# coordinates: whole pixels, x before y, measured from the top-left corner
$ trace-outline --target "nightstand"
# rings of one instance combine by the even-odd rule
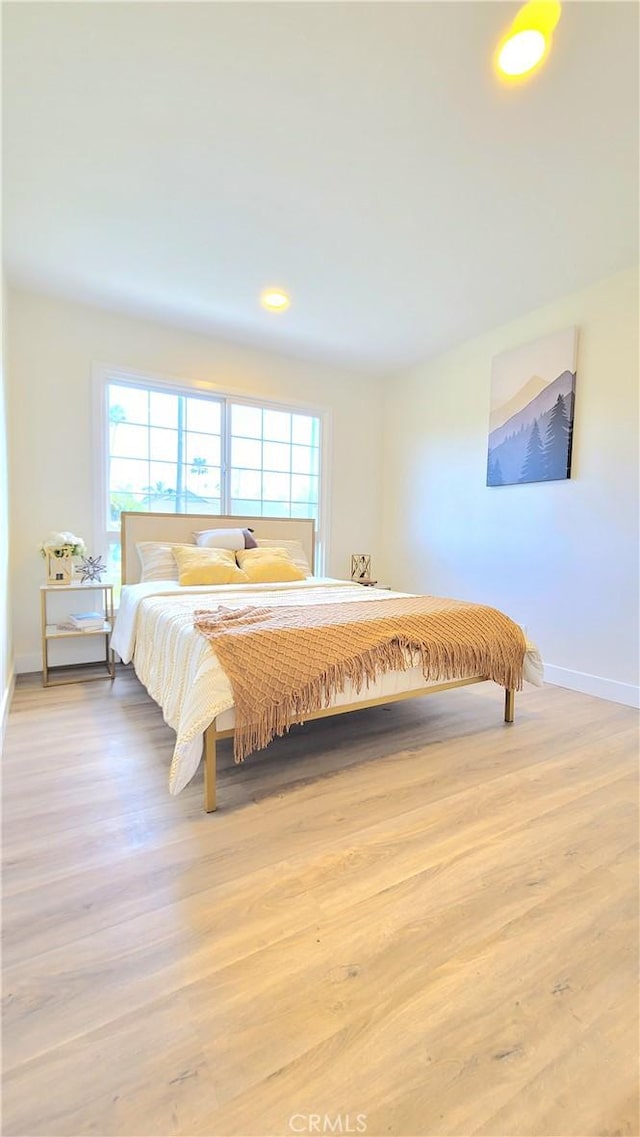
[[[115,657],[110,645],[114,617],[113,584],[90,583],[64,585],[40,585],[43,680],[44,687],[101,679],[113,680],[115,676]],[[63,619],[55,623],[50,621],[48,609],[48,599],[51,594],[64,595],[68,593],[86,593],[90,595],[80,601],[77,609],[81,612],[97,610],[104,613],[104,622],[101,628],[83,629],[74,628]],[[49,645],[52,640],[73,639],[86,639],[97,636],[104,637],[105,661],[85,662],[51,666],[49,662]],[[51,680],[49,674],[54,672],[68,676]],[[101,598],[96,607],[95,593],[101,593]]]

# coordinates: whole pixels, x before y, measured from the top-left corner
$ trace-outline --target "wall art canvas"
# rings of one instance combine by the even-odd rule
[[[577,328],[570,328],[495,357],[492,363],[490,417],[487,472],[487,485],[492,486],[564,479],[570,478],[575,395]]]

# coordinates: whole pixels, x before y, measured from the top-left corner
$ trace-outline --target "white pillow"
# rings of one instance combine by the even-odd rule
[[[245,548],[245,531],[241,528],[218,528],[193,533],[197,546],[202,547],[217,548],[226,549],[234,552]]]
[[[141,566],[141,582],[160,580],[175,581],[179,580],[178,566],[172,552],[173,548],[185,544],[184,542],[164,543],[147,541],[136,544]]]
[[[284,549],[293,563],[303,572],[306,578],[312,576],[311,569],[304,548],[299,540],[266,539],[256,538],[258,547]]]

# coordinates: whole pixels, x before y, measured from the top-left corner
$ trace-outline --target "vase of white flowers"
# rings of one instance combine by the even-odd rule
[[[47,561],[47,583],[51,585],[68,585],[72,583],[74,568],[73,557],[85,555],[86,549],[84,540],[69,531],[51,532],[39,547],[40,554]]]

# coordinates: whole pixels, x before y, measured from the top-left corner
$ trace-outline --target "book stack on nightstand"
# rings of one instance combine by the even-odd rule
[[[105,631],[105,616],[104,612],[82,612],[71,614],[68,618],[68,622],[72,629],[81,630],[85,632]]]
[[[106,678],[111,680],[115,679],[115,657],[110,645],[114,617],[113,584],[101,584],[92,582],[87,584],[53,585],[40,586],[41,604],[43,687]],[[93,662],[52,666],[49,661],[49,645],[53,640],[72,639],[76,637],[84,638],[101,635],[104,639],[104,659]],[[87,593],[86,606],[78,604],[78,610],[56,623],[50,619],[48,609],[48,598],[52,593],[58,596],[73,592],[74,608],[78,593]],[[96,593],[100,594],[101,602],[96,609]]]

